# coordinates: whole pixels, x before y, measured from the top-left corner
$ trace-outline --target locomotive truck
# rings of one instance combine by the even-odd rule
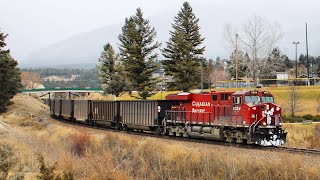
[[[187,137],[249,144],[255,144],[265,146],[278,146],[285,143],[287,134],[281,126],[281,107],[274,103],[274,99],[271,93],[267,91],[255,90],[246,90],[234,92],[215,92],[189,93],[185,92],[166,96],[166,100],[116,101],[73,100],[66,100],[56,99],[50,101],[50,110],[52,115],[61,118],[75,122],[79,122],[127,131],[129,130],[150,132],[162,135]]]

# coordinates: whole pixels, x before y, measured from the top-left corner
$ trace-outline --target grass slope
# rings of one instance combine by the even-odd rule
[[[290,154],[286,153],[218,146],[172,140],[128,135],[124,133],[101,131],[70,126],[48,119],[48,108],[35,99],[24,95],[18,95],[13,99],[14,103],[6,114],[0,115],[0,155],[2,164],[8,164],[7,168],[0,169],[0,176],[4,177],[3,172],[8,170],[7,179],[34,179],[41,177],[60,177],[64,179],[101,179],[248,179],[252,177],[256,179],[320,179],[320,157]],[[318,126],[304,126],[288,125],[287,127],[291,134],[289,144],[300,145],[304,134],[309,137],[312,133],[320,131]],[[39,157],[45,157],[42,162]]]

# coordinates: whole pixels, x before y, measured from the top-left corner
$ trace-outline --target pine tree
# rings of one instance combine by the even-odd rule
[[[263,66],[264,67],[260,73],[261,73],[261,78],[268,79],[275,79],[276,77],[276,73],[279,72],[283,72],[285,69],[285,63],[282,55],[281,52],[278,47],[272,50],[272,52],[268,58],[266,62]]]
[[[216,65],[219,66],[221,65],[221,60],[219,56],[216,58]]]
[[[11,51],[2,49],[6,46],[5,39],[8,36],[3,34],[5,33],[0,32],[0,85],[1,89],[0,94],[0,113],[1,113],[5,112],[11,98],[20,90],[21,86],[21,81],[20,72],[18,68],[17,67],[18,63],[10,56],[10,52]]]
[[[152,52],[161,45],[157,42],[154,43],[156,35],[155,29],[151,27],[148,20],[143,18],[143,14],[140,8],[138,8],[135,15],[125,19],[125,24],[122,28],[122,32],[119,36],[120,46],[120,54],[123,58],[123,63],[131,90],[136,90],[143,99],[149,97],[155,93],[155,87],[157,80],[151,77],[152,74],[157,68],[155,61],[159,54]]]
[[[2,32],[0,30],[0,53],[4,53],[8,52],[8,50],[4,51],[6,50],[2,50],[4,49],[2,48],[6,46],[5,39],[7,36],[8,35],[6,35]]]
[[[184,92],[188,91],[193,87],[199,85],[201,76],[200,71],[201,65],[203,60],[202,56],[205,49],[205,47],[200,47],[204,40],[201,36],[199,32],[200,28],[198,24],[199,20],[194,14],[190,5],[188,2],[185,2],[179,13],[177,15],[174,20],[174,24],[172,24],[173,30],[174,31],[170,31],[170,38],[165,47],[162,51],[163,55],[166,59],[162,61],[165,71],[166,75],[172,76],[173,82],[169,83],[169,88],[183,90]]]
[[[284,64],[285,62],[285,67],[290,69],[294,67],[294,62],[289,59],[288,56],[284,55],[283,54]]]
[[[123,67],[121,63],[120,64],[120,59],[118,54],[116,54],[112,46],[108,43],[104,46],[104,49],[99,59],[100,65],[98,66],[99,70],[99,75],[103,85],[104,92],[108,94],[112,94],[118,97],[120,95],[125,91],[126,84],[125,79],[125,75]]]
[[[299,64],[305,65],[303,66],[307,67],[307,63],[306,56],[302,54],[301,53],[298,60]]]

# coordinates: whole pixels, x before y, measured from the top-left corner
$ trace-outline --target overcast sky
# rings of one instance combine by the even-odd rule
[[[22,62],[25,57],[32,52],[69,37],[78,33],[91,31],[109,25],[124,23],[124,18],[134,14],[137,7],[141,7],[144,13],[145,17],[152,17],[167,13],[175,16],[181,7],[184,1],[178,0],[118,0],[114,1],[104,0],[0,0],[0,25],[1,31],[9,34],[7,41],[8,46],[11,50],[13,56]],[[251,16],[256,15],[261,16],[271,21],[278,22],[281,26],[284,36],[279,45],[282,51],[292,58],[294,53],[293,41],[300,41],[299,52],[305,53],[305,22],[308,22],[310,53],[312,55],[320,55],[320,40],[319,36],[320,26],[320,1],[313,0],[221,0],[189,0],[197,17],[200,18],[200,24],[203,32],[206,27],[214,26],[217,30],[217,35],[206,37],[206,41],[215,42],[215,46],[207,47],[207,50],[211,56],[219,56],[226,57],[229,53],[225,46],[222,35],[223,28],[226,23],[237,25],[243,24]]]

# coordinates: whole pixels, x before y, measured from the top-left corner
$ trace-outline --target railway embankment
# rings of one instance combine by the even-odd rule
[[[274,151],[264,151],[252,149],[245,149],[190,142],[139,136],[133,136],[129,134],[111,132],[79,127],[57,122],[49,117],[49,109],[37,99],[23,95],[16,95],[13,100],[13,104],[7,113],[0,115],[0,153],[2,160],[0,164],[4,162],[8,164],[7,169],[0,169],[1,176],[7,173],[7,177],[23,177],[27,180],[45,176],[58,177],[65,179],[72,177],[76,179],[174,179],[182,178],[191,179],[247,179],[253,176],[257,179],[264,179],[268,177],[272,179],[320,179],[320,157]],[[293,133],[305,127],[296,127],[286,127]],[[304,129],[299,133],[304,134]],[[309,128],[305,131],[311,132]]]

